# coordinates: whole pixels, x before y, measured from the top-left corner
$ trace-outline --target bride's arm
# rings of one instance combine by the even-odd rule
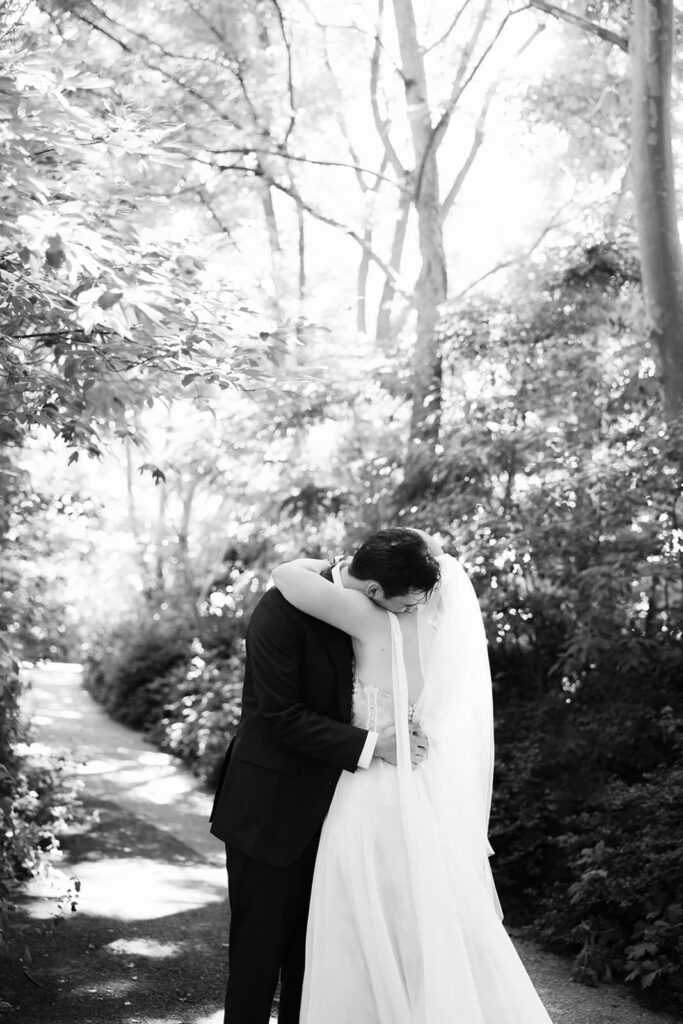
[[[379,612],[370,599],[359,591],[336,586],[319,574],[330,564],[322,560],[302,558],[277,566],[272,573],[273,582],[288,602],[300,610],[342,630],[358,640],[367,635],[369,622],[373,621]]]
[[[418,534],[423,538],[432,555],[437,558],[445,554],[443,549],[438,541],[432,536],[422,529],[409,527],[409,529]]]

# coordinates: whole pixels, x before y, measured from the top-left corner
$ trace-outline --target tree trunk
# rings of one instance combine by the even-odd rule
[[[141,580],[146,583],[148,569],[146,553],[146,545],[141,533],[139,515],[135,498],[133,457],[130,437],[126,437],[124,444],[126,487],[129,527],[133,538]]]
[[[200,478],[195,476],[189,483],[186,490],[182,493],[180,522],[177,536],[178,542],[178,552],[181,563],[184,583],[187,596],[194,602],[195,596],[195,587],[189,551],[189,534],[193,503],[195,494]]]
[[[389,266],[398,279],[404,249],[411,205],[411,192],[405,187],[401,193],[392,243]],[[376,325],[376,341],[380,346],[389,339],[391,333],[393,308],[396,291],[395,279],[386,276],[382,291],[378,311]]]
[[[630,46],[632,57],[632,111],[633,183],[643,282],[650,324],[650,337],[659,354],[667,412],[673,419],[683,413],[683,261],[677,221],[671,129],[671,78],[673,47],[673,0],[635,0]]]
[[[269,243],[271,266],[272,293],[271,298],[271,308],[276,324],[280,324],[282,319],[281,312],[281,301],[286,292],[286,286],[284,282],[284,259],[270,186],[262,177],[259,181],[262,205]]]
[[[367,327],[367,290],[370,262],[369,254],[367,248],[363,248],[357,274],[356,299],[356,328],[357,332],[362,334],[366,333]],[[364,234],[364,239],[368,247],[372,244],[372,236],[371,229],[366,227]]]
[[[415,164],[415,189],[414,202],[417,214],[419,242],[422,264],[416,287],[417,327],[414,355],[413,398],[411,421],[411,442],[433,445],[438,439],[441,408],[441,358],[436,332],[440,304],[447,298],[446,264],[441,226],[436,146],[431,145],[432,128],[423,54],[418,41],[412,0],[392,0],[401,57],[401,67],[411,131]]]
[[[139,522],[134,490],[133,464],[130,438],[126,437],[124,442],[126,486],[129,527],[135,543],[136,549],[141,551]]]
[[[163,594],[165,587],[165,544],[167,537],[166,519],[167,501],[167,485],[163,480],[157,484],[158,492],[158,498],[154,565],[154,594],[158,597]]]

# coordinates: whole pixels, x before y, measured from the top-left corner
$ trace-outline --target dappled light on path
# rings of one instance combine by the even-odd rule
[[[108,944],[105,949],[117,954],[128,955],[139,955],[157,959],[162,959],[174,955],[180,947],[177,943],[162,943],[149,939],[142,938],[129,940],[119,939]]]
[[[78,906],[78,915],[91,915],[124,921],[147,920],[168,916],[184,911],[198,909],[212,903],[219,903],[225,900],[225,884],[222,872],[208,865],[171,864],[130,855],[124,858],[106,858],[73,865],[72,872],[81,882],[81,896]],[[39,903],[30,910],[31,916],[47,918],[53,916],[53,907]]]
[[[222,1009],[207,1016],[206,1015],[196,1016],[192,1014],[184,1013],[182,1019],[185,1024],[223,1024],[224,1016]],[[169,1019],[166,1017],[145,1017],[145,1024],[169,1024]],[[277,1024],[277,1018],[270,1018],[271,1024]],[[179,1018],[178,1024],[181,1023]]]

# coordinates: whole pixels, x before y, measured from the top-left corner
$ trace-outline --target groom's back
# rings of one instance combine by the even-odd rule
[[[348,636],[292,607],[275,588],[265,593],[254,610],[247,634],[247,649],[241,719],[225,760],[212,815],[212,832],[229,845],[266,862],[279,865],[291,864],[316,834],[327,811],[342,765],[310,754],[319,740],[322,745],[338,742],[333,723],[350,721],[352,677],[352,649]],[[356,743],[349,752],[350,761],[357,762]]]

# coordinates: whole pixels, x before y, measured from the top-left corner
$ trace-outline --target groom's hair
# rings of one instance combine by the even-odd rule
[[[380,584],[387,599],[413,591],[430,593],[439,581],[440,571],[438,563],[421,535],[407,528],[390,528],[379,531],[368,538],[356,551],[349,566],[350,575],[361,580],[373,580]]]

